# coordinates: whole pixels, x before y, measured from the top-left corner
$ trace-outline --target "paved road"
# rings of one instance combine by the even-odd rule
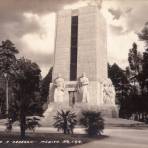
[[[35,148],[33,147],[40,148],[60,148],[64,148],[68,147],[73,148],[110,148],[148,148],[148,128],[138,129],[119,128],[115,128],[113,129],[105,129],[104,131],[104,135],[108,136],[107,137],[99,140],[95,140],[85,144],[80,145],[76,145],[70,146],[71,145],[62,146],[46,144],[38,145],[13,144],[1,145],[0,143],[0,148],[20,148],[18,147],[25,148]],[[56,132],[56,129],[52,128],[41,128],[36,130],[36,132],[40,133],[44,132],[49,133],[49,132],[52,133]],[[76,129],[75,132],[78,133],[84,133],[84,130],[80,129]],[[2,126],[0,126],[0,130],[3,131],[5,128]],[[19,130],[19,128],[17,127],[13,130]]]
[[[105,138],[101,140],[95,141],[85,144],[77,146],[73,146],[70,148],[148,148],[148,129],[139,130],[135,129],[106,129],[104,133],[104,134],[110,136],[107,138]]]

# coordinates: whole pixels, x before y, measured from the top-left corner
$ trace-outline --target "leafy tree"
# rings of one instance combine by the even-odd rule
[[[5,40],[7,41],[2,41],[1,45],[0,46],[0,73],[1,73],[5,72],[9,74],[12,68],[14,63],[15,63],[16,59],[15,55],[18,54],[18,51],[14,45],[10,40]]]
[[[147,71],[148,67],[148,48],[145,49],[145,50],[143,54],[143,62],[142,69],[143,67],[142,75],[143,73],[142,77],[143,79],[142,80],[143,84],[142,82],[143,86],[142,84],[143,88],[142,86],[143,90],[143,94],[145,91],[147,94],[148,82],[148,69]],[[140,33],[138,33],[138,36],[140,40],[145,42],[146,47],[148,46],[148,22],[146,22],[144,27]]]
[[[64,134],[68,134],[72,133],[73,135],[73,129],[74,129],[77,122],[76,118],[76,114],[71,112],[72,111],[65,111],[61,110],[61,112],[57,112],[57,115],[55,116],[54,117],[55,120],[54,127],[58,129],[59,130],[57,131],[62,130]]]
[[[148,96],[148,48],[147,48],[146,48],[145,51],[143,53],[142,68],[141,79],[140,78],[142,93],[140,101],[141,105],[141,110],[140,110],[142,113],[142,118],[146,118],[144,120],[148,117],[146,117],[148,113],[147,107],[148,109],[148,98],[147,100]],[[145,42],[146,47],[148,46],[148,22],[146,22],[144,27],[140,33],[138,33],[138,36],[140,40]]]
[[[1,76],[4,72],[8,74],[9,82],[13,83],[11,86],[9,83],[9,91],[11,90],[14,97],[9,98],[10,101],[11,99],[11,104],[9,104],[9,115],[8,115],[11,122],[8,123],[8,125],[12,124],[14,121],[18,120],[20,121],[21,135],[22,138],[25,137],[26,117],[26,116],[30,115],[34,115],[36,113],[40,113],[40,115],[42,111],[41,104],[41,99],[39,86],[40,82],[41,75],[40,74],[40,70],[39,66],[35,63],[31,62],[31,61],[24,58],[18,59],[16,59],[16,55],[18,52],[14,45],[10,40],[5,40],[7,41],[2,41],[2,43],[0,46],[0,74]]]
[[[41,84],[41,95],[43,103],[43,105],[46,101],[47,102],[49,94],[49,87],[52,80],[52,75],[53,67],[51,67],[48,73],[42,81]]]
[[[129,51],[128,57],[129,65],[129,71],[130,77],[128,77],[132,80],[134,87],[137,87],[137,91],[142,92],[142,81],[143,77],[142,70],[142,58],[143,58],[140,52],[138,52],[137,48],[137,44],[135,43],[133,43],[132,47]]]
[[[135,76],[139,74],[142,69],[142,58],[141,54],[137,51],[137,44],[135,43],[133,43],[132,47],[129,51],[128,58],[130,68],[133,72],[133,76],[134,74]]]
[[[129,98],[131,91],[131,86],[129,82],[126,73],[127,75],[127,71],[123,71],[116,63],[111,66],[109,66],[108,71],[109,78],[112,80],[114,87],[115,85],[116,95],[116,103],[120,106],[119,115],[121,117],[126,118],[128,117],[130,113]]]
[[[100,136],[103,131],[104,127],[104,121],[102,117],[100,112],[90,111],[82,111],[82,117],[80,119],[80,124],[84,126],[86,128],[86,132],[87,132],[89,136],[95,136],[99,134]]]
[[[145,90],[147,86],[148,76],[148,69],[147,71],[148,65],[148,48],[147,48],[146,48],[143,54],[143,82],[144,88]],[[148,22],[146,22],[144,27],[140,33],[138,33],[138,35],[139,39],[145,42],[146,46],[147,47],[148,47]]]
[[[148,95],[148,47],[143,54],[143,88],[146,95]]]
[[[138,36],[140,40],[145,42],[146,46],[148,46],[148,22],[146,22],[144,27],[140,33],[138,33]]]
[[[7,41],[2,41],[0,45],[0,76],[3,80],[4,78],[4,73],[7,73],[7,79],[9,79],[9,82],[12,82],[13,78],[11,74],[12,74],[13,68],[15,64],[16,60],[16,54],[18,54],[18,51],[14,45],[10,40],[5,40]],[[8,83],[9,87],[9,92],[11,92],[11,88],[14,86],[9,84],[11,83]],[[9,93],[9,99],[10,97],[9,101],[9,103],[11,99],[12,101],[12,95],[10,95],[14,93]],[[5,84],[1,82],[1,84],[4,89],[5,85]],[[3,108],[2,108],[3,110],[5,109]],[[6,98],[5,99],[6,101]]]
[[[35,93],[35,92],[39,90],[40,74],[40,70],[37,64],[35,63],[33,63],[29,60],[22,58],[18,60],[17,60],[13,74],[15,78],[16,82],[16,90],[15,88],[16,94],[16,99],[13,105],[15,107],[10,109],[14,110],[13,113],[11,110],[11,114],[13,114],[12,118],[14,118],[14,116],[19,119],[20,123],[21,133],[21,137],[23,138],[25,137],[26,123],[26,116],[29,115],[33,115],[35,110],[35,107],[38,105],[34,103]],[[15,109],[16,107],[17,109],[17,114],[15,113]]]
[[[128,92],[127,91],[127,90],[129,86],[129,82],[126,76],[126,72],[124,71],[115,63],[114,65],[113,63],[112,67],[111,65],[108,71],[108,75],[111,80],[112,80],[113,84],[115,87],[116,92],[117,96],[116,96],[118,100],[117,99],[117,103],[121,104],[120,103],[120,101],[121,99],[126,97]]]
[[[128,75],[127,75],[129,80],[132,87],[132,92],[129,97],[130,104],[132,104],[131,113],[132,111],[132,117],[133,115],[135,120],[139,120],[144,121],[145,115],[146,113],[147,115],[147,107],[148,102],[146,98],[145,90],[147,90],[146,86],[147,68],[147,50],[143,53],[143,57],[138,51],[137,48],[137,44],[135,43],[133,43],[132,49],[129,50],[128,59],[129,63],[129,67],[127,71]],[[147,32],[147,28],[145,27],[139,35],[139,38],[143,40],[147,43],[146,36]]]
[[[5,92],[3,88],[0,88],[0,114],[2,115],[4,113],[5,107]]]

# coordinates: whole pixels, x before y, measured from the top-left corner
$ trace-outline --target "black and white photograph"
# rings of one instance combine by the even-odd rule
[[[148,0],[0,0],[0,148],[102,148],[148,148]]]

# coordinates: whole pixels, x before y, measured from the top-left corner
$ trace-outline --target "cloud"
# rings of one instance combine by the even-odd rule
[[[63,7],[66,4],[71,4],[78,1],[79,0],[42,0],[44,1],[38,0],[29,0],[29,2],[25,0],[0,0],[0,34],[2,34],[0,37],[0,39],[8,37],[11,37],[10,32],[13,32],[14,37],[15,35],[19,37],[27,32],[35,32],[39,30],[40,30],[40,26],[38,24],[38,20],[36,20],[35,16],[34,18],[32,17],[30,21],[24,16],[25,13],[36,14],[34,15],[42,17],[41,16],[47,13],[52,13],[50,12],[56,11]]]
[[[112,20],[110,23],[115,26],[123,26],[121,27],[125,29],[125,32],[129,32],[132,31],[136,32],[140,31],[140,30],[148,20],[147,13],[148,15],[148,1],[144,1],[134,0],[136,1],[131,0],[127,0],[121,1],[122,0],[116,1],[118,0],[114,0],[110,2],[110,5],[106,6],[110,14],[114,16]],[[108,3],[108,1],[105,2]]]
[[[29,2],[25,0],[4,0],[6,1],[0,0],[0,11],[4,13],[3,14],[4,16],[6,12],[7,13],[11,14],[12,11],[14,15],[15,14],[16,14],[24,12],[37,13],[44,13],[58,10],[62,7],[67,4],[71,4],[76,2],[79,0],[29,0]]]
[[[119,20],[121,16],[125,16],[124,15],[132,13],[133,8],[132,10],[132,8],[127,8],[129,7],[125,8],[127,7],[121,9],[120,7],[115,9],[113,8],[109,8],[108,10],[113,16],[113,20]]]
[[[28,0],[30,1],[22,0],[0,0],[0,41],[4,40],[9,39],[14,43],[20,52],[20,56],[24,56],[27,58],[29,58],[40,65],[42,69],[44,69],[42,74],[45,75],[48,71],[51,64],[53,64],[53,59],[51,55],[52,55],[54,48],[54,25],[55,17],[53,13],[51,12],[54,12],[58,10],[63,8],[66,4],[72,4],[78,1],[79,0]]]
[[[118,35],[122,35],[123,33],[123,27],[122,26],[118,26],[110,25],[110,29],[113,34]]]
[[[114,20],[118,20],[122,14],[122,11],[120,9],[114,10],[116,9],[109,8],[108,11],[114,16],[113,19]]]
[[[131,8],[126,8],[128,9],[124,12],[128,13],[131,13],[133,9]]]
[[[20,52],[20,56],[24,56],[29,58],[33,60],[32,61],[36,62],[43,67],[44,67],[44,74],[42,75],[45,75],[45,66],[47,69],[47,63],[51,62],[52,61],[51,54],[53,53],[54,47],[54,32],[55,28],[54,24],[55,18],[54,14],[52,13],[64,8],[67,5],[72,5],[78,3],[76,2],[86,3],[91,1],[93,0],[28,0],[0,0],[0,41],[7,39],[10,39],[16,46],[19,50]],[[100,0],[97,2],[102,1]]]
[[[54,47],[54,42],[53,44],[54,36],[54,15],[51,13],[66,7],[72,8],[76,8],[79,6],[83,6],[91,2],[96,0],[28,0],[30,1],[24,0],[0,0],[0,40],[10,39],[14,42],[16,46],[20,51],[20,56],[24,56],[31,59],[39,64],[43,70],[44,76],[52,63],[52,55]],[[108,46],[110,55],[118,60],[119,57],[121,60],[125,60],[127,55],[128,50],[133,41],[138,39],[135,33],[140,31],[144,27],[144,23],[148,21],[147,13],[148,14],[148,1],[118,0],[104,0],[102,4],[102,0],[99,0],[98,3],[100,7],[102,6],[101,10],[105,16],[108,24],[108,28],[109,32],[108,36],[109,44]],[[122,54],[118,51],[122,49]]]
[[[26,12],[35,13],[43,13],[54,12],[62,8],[63,6],[73,4],[77,2],[82,1],[86,3],[95,2],[97,2],[99,6],[100,4],[101,6],[102,0],[29,0],[29,2],[26,0],[0,0],[0,11],[1,17],[5,19],[5,15],[8,18],[14,19],[12,17],[15,13],[15,15]]]
[[[102,7],[102,4],[103,0],[81,0],[83,1],[89,5],[97,5],[99,9],[100,8]]]

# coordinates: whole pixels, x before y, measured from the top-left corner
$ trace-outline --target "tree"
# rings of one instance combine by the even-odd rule
[[[130,111],[129,107],[129,103],[128,99],[130,94],[131,88],[131,86],[128,80],[126,75],[126,71],[123,71],[116,63],[111,66],[109,64],[108,69],[108,75],[111,80],[112,80],[114,87],[115,85],[116,95],[116,103],[120,106],[119,115],[121,117],[127,118],[126,117],[130,115],[128,115]]]
[[[148,95],[148,47],[143,54],[143,83],[144,93]]]
[[[130,68],[133,72],[133,75],[136,75],[134,76],[139,75],[140,71],[141,73],[142,67],[142,57],[140,53],[140,52],[137,51],[137,44],[135,43],[133,43],[132,47],[129,51],[128,58]]]
[[[131,102],[133,105],[132,109],[132,113],[135,117],[136,120],[144,120],[146,111],[147,113],[147,107],[146,105],[148,101],[144,98],[146,98],[145,94],[146,78],[145,76],[147,76],[146,68],[148,67],[146,65],[147,61],[147,55],[146,50],[143,54],[143,57],[140,52],[138,52],[137,48],[137,44],[135,43],[133,43],[132,49],[129,50],[128,58],[129,64],[128,73],[128,78],[132,87],[132,91],[133,91],[132,95],[130,96],[131,100]],[[147,42],[146,40],[147,28],[144,28],[141,34],[139,34],[139,38],[140,38],[146,42]]]
[[[2,115],[3,114],[5,109],[4,110],[5,106],[5,92],[3,88],[0,88],[0,115]]]
[[[14,97],[9,98],[10,101],[11,99],[11,104],[9,104],[9,112],[8,117],[12,123],[8,123],[8,125],[13,123],[14,121],[19,120],[20,122],[21,133],[21,137],[24,138],[25,137],[26,121],[26,116],[31,115],[33,115],[37,113],[42,113],[41,98],[39,85],[41,76],[40,73],[41,72],[39,66],[35,63],[34,63],[29,60],[24,58],[18,59],[17,60],[16,55],[18,52],[14,45],[10,40],[5,40],[7,41],[2,41],[2,43],[0,46],[0,75],[4,73],[8,73],[9,82],[13,83],[13,85],[9,85],[9,89],[10,91],[10,86]]]
[[[12,68],[14,63],[15,63],[16,59],[15,55],[18,54],[18,50],[16,49],[14,45],[10,40],[5,40],[7,41],[2,41],[2,44],[0,46],[0,73],[1,73],[5,72],[9,74]]]
[[[116,101],[119,103],[120,103],[120,99],[127,95],[127,87],[129,84],[129,82],[126,76],[126,72],[124,71],[115,63],[116,64],[114,64],[111,66],[110,67],[108,70],[108,75],[111,80],[112,80],[113,84],[115,87],[116,92],[118,100]]]
[[[57,112],[57,115],[55,116],[54,117],[55,120],[54,127],[58,129],[59,130],[57,131],[62,130],[64,134],[68,134],[72,133],[73,135],[73,129],[74,129],[77,122],[76,118],[76,114],[71,112],[72,111],[65,111],[61,110],[61,112]]]
[[[143,73],[142,77],[143,79],[142,80],[143,84],[142,82],[143,86],[142,84],[143,89],[143,93],[146,91],[147,94],[148,82],[148,74],[147,76],[148,72],[148,69],[147,71],[148,65],[148,48],[145,49],[145,50],[143,54],[143,62],[142,69],[143,67],[142,75]],[[148,22],[146,22],[144,28],[140,31],[142,32],[138,33],[138,36],[140,40],[145,42],[146,47],[148,46]]]
[[[129,51],[128,58],[129,63],[129,67],[130,79],[132,79],[134,87],[135,85],[135,88],[137,84],[139,84],[139,88],[137,88],[138,90],[142,92],[143,91],[139,89],[142,89],[142,76],[143,78],[142,71],[142,58],[143,58],[140,52],[138,52],[137,48],[137,44],[135,43],[133,43],[132,47]]]
[[[52,75],[53,67],[51,67],[48,73],[45,77],[41,82],[41,95],[43,103],[44,105],[45,101],[46,103],[49,95],[49,87],[52,80]]]
[[[30,60],[23,58],[20,59],[18,59],[15,65],[15,68],[13,72],[13,76],[15,77],[16,85],[16,99],[14,104],[15,108],[17,105],[17,109],[18,115],[17,113],[16,116],[19,115],[18,119],[20,120],[21,136],[23,138],[25,137],[26,123],[26,116],[31,114],[33,115],[35,104],[34,105],[35,92],[38,91],[39,91],[40,74],[40,70],[37,64],[36,63],[32,63]],[[12,110],[14,109],[15,111],[14,107]]]
[[[146,46],[148,46],[148,22],[146,22],[144,27],[140,33],[138,33],[138,36],[140,40],[145,42]]]
[[[9,82],[12,82],[12,78],[13,79],[11,74],[16,61],[16,54],[18,54],[18,51],[14,45],[10,40],[5,40],[7,41],[2,41],[0,47],[0,76],[3,80],[4,78],[4,73],[8,74],[7,75],[7,80],[9,79],[8,85],[9,87],[9,91],[11,91],[11,88],[14,86],[12,85],[11,87]],[[12,101],[12,97],[11,94],[13,93],[9,93],[9,104],[11,99]],[[5,80],[3,84],[2,82],[0,82],[3,88],[6,87],[4,83],[5,83]],[[6,101],[6,98],[5,99]]]
[[[102,117],[100,112],[92,111],[82,111],[82,115],[80,119],[80,124],[84,126],[86,128],[86,132],[87,132],[89,136],[95,136],[99,134],[100,136],[103,131],[104,127],[104,121]]]
[[[148,98],[147,100],[148,96],[148,47],[147,49],[148,45],[148,22],[146,22],[144,27],[140,33],[138,33],[138,36],[140,40],[145,42],[146,48],[144,52],[143,53],[142,67],[141,80],[141,84],[142,94],[141,98],[142,100],[140,101],[144,102],[142,104],[142,109],[143,113],[142,116],[144,116],[148,114],[148,109],[147,111],[148,105]],[[145,118],[147,118],[146,116]]]

